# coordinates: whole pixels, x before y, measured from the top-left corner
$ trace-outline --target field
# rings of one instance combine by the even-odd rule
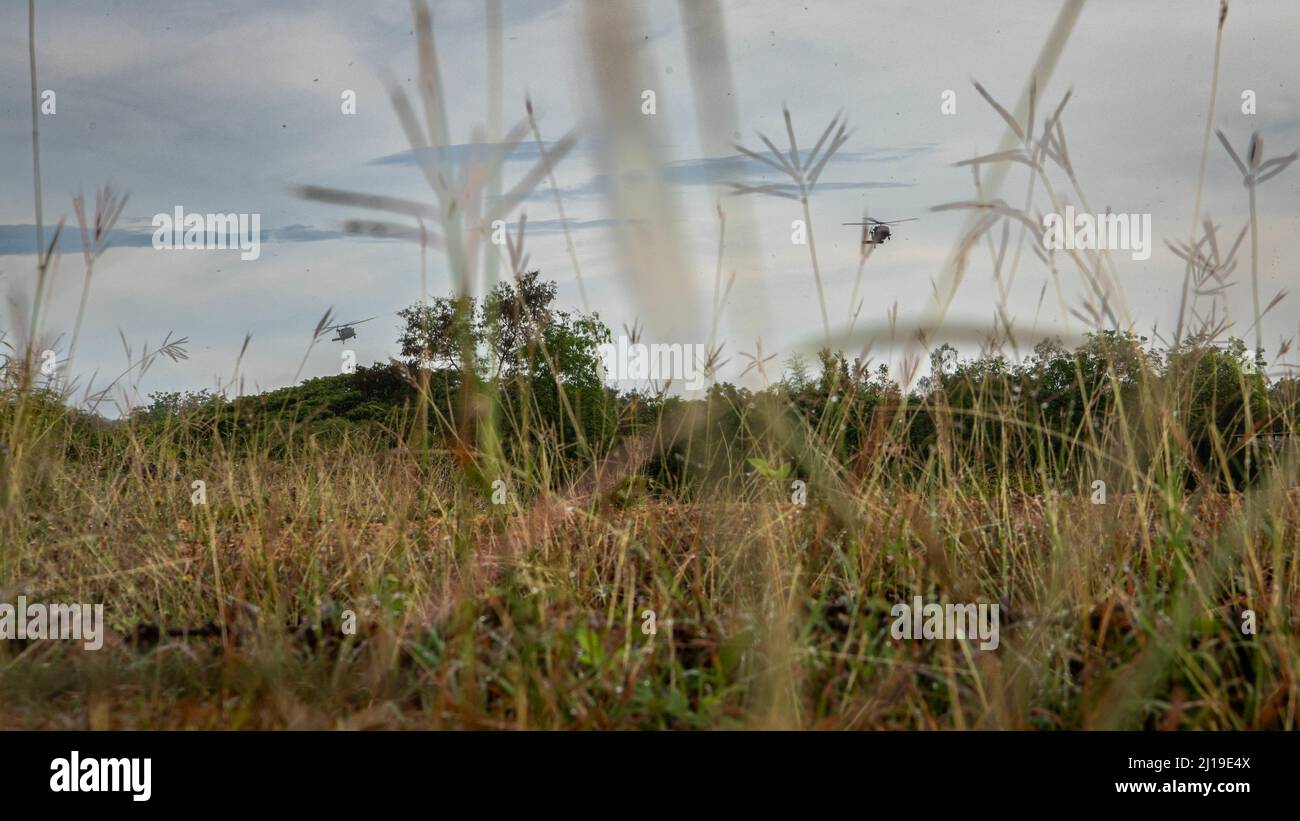
[[[1161,458],[1136,475],[1112,470],[1102,505],[1091,481],[1032,488],[1015,464],[977,474],[966,457],[941,445],[921,464],[902,455],[867,460],[868,469],[818,471],[815,458],[805,458],[807,503],[801,505],[763,459],[729,471],[742,479],[673,490],[614,479],[638,474],[629,449],[616,449],[591,470],[561,477],[513,473],[505,505],[467,480],[450,453],[285,435],[286,448],[225,452],[218,438],[183,459],[174,455],[190,427],[172,422],[159,431],[111,428],[88,446],[59,411],[28,409],[29,446],[8,462],[10,501],[4,521],[4,601],[12,601],[18,585],[51,601],[107,602],[111,632],[102,650],[88,653],[72,642],[6,642],[0,724],[26,727],[377,727],[1294,728],[1296,703],[1297,491],[1275,477],[1238,491],[1161,485]],[[989,652],[962,641],[900,641],[890,638],[891,606],[917,596],[1001,604],[1001,647]],[[542,450],[533,463],[564,467],[564,457]],[[862,445],[883,456],[892,446],[886,438]],[[1253,611],[1258,633],[1242,632],[1246,610]],[[194,504],[194,479],[205,482],[203,503]]]
[[[577,137],[545,142],[531,104],[510,140],[535,141],[540,159],[518,188],[493,201],[484,194],[501,158],[424,165],[430,203],[304,185],[298,197],[384,215],[349,220],[349,233],[411,242],[412,257],[445,256],[451,293],[406,308],[400,358],[260,395],[171,393],[108,419],[104,397],[131,392],[152,368],[185,361],[187,338],[132,354],[121,377],[95,392],[42,369],[42,307],[58,240],[39,258],[30,310],[7,328],[0,386],[0,599],[105,604],[104,646],[12,638],[0,643],[0,728],[874,729],[1296,729],[1300,702],[1300,489],[1297,484],[1300,383],[1265,361],[1260,321],[1288,297],[1260,300],[1254,187],[1286,169],[1296,154],[1266,160],[1257,135],[1243,151],[1211,142],[1212,90],[1202,155],[1239,168],[1250,197],[1250,222],[1236,229],[1201,221],[1200,169],[1188,241],[1169,244],[1187,263],[1176,327],[1157,340],[1136,334],[1111,254],[1039,249],[1039,211],[1087,201],[1064,137],[1068,95],[1047,105],[1033,81],[1012,111],[975,86],[1008,127],[998,152],[973,159],[975,197],[934,207],[970,215],[917,330],[857,322],[833,332],[814,240],[808,256],[824,327],[817,361],[737,352],[763,384],[742,388],[717,378],[719,319],[733,290],[722,266],[729,219],[721,205],[706,392],[686,399],[663,384],[620,393],[603,382],[596,352],[612,333],[586,306],[557,306],[553,277],[583,278],[580,270],[539,273],[528,266],[523,220],[503,248],[488,243],[489,226],[546,181]],[[1005,304],[1024,249],[1055,282],[1060,311],[1086,327],[1078,339],[1030,341],[1002,309],[990,327],[969,332],[966,357],[942,340],[951,295],[973,268],[991,276]],[[414,3],[419,99],[394,86],[394,110],[413,150],[447,143],[437,52],[425,3]],[[823,164],[848,138],[838,117],[801,153],[788,110],[789,153],[736,150],[783,173],[811,228],[810,200]],[[995,636],[900,637],[899,606],[923,604],[996,606]],[[77,322],[61,361],[73,360],[95,268],[126,200],[105,187],[90,210],[77,198],[86,270]],[[651,317],[672,313],[681,274],[668,256],[644,246],[643,310]],[[604,137],[618,167],[645,160],[635,128],[609,113]],[[1248,255],[1254,325],[1226,320],[1229,277],[1245,278]],[[592,46],[609,60],[623,12],[595,3]],[[634,190],[622,200],[628,220],[664,227],[654,191]],[[1023,207],[994,196],[1010,165],[1026,174]],[[473,286],[483,255],[497,253],[505,273],[495,288]],[[880,366],[868,336],[906,351],[901,374]],[[304,341],[309,354],[338,318],[325,315]],[[858,305],[862,274],[876,250],[864,244],[850,306]],[[1049,65],[1063,44],[1054,32],[1039,59]],[[1066,275],[1084,296],[1068,306],[1060,282]],[[613,112],[624,89],[611,86],[598,108]]]

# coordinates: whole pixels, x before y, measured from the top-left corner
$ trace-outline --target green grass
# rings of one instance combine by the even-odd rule
[[[111,422],[86,409],[108,395],[39,385],[38,333],[51,249],[39,256],[38,291],[0,377],[0,600],[103,602],[111,629],[102,651],[71,642],[0,642],[0,727],[176,727],[1293,729],[1297,726],[1298,466],[1294,449],[1261,444],[1298,430],[1295,380],[1272,380],[1218,318],[1240,240],[1221,243],[1214,226],[1175,249],[1188,262],[1176,338],[1158,347],[1114,329],[1134,327],[1107,254],[1042,257],[1065,318],[1080,317],[1094,334],[1072,351],[1047,342],[1022,361],[995,352],[1017,347],[1008,297],[1033,213],[1087,203],[1061,125],[1067,97],[1035,129],[1036,82],[1013,115],[976,87],[1006,121],[1009,137],[971,200],[938,207],[972,213],[936,288],[935,311],[905,346],[902,380],[827,353],[811,368],[766,369],[761,340],[748,356],[764,391],[712,383],[708,397],[614,396],[592,378],[592,346],[607,332],[596,316],[533,313],[522,224],[503,252],[483,241],[492,220],[514,211],[577,140],[571,133],[546,148],[530,106],[506,142],[532,134],[542,155],[522,185],[493,200],[480,196],[500,173],[500,156],[454,170],[438,151],[419,169],[429,184],[430,203],[305,186],[309,199],[385,212],[385,220],[350,220],[348,231],[418,242],[422,282],[431,250],[444,254],[453,286],[400,342],[407,359],[440,362],[439,370],[376,366],[255,397],[163,396],[152,407]],[[638,53],[617,38],[636,29],[632,7],[592,5],[588,32],[600,71],[601,164],[659,162],[640,116],[622,117],[620,77],[636,77]],[[680,302],[687,270],[652,167],[620,216],[648,229],[646,247],[631,243],[626,269],[649,273],[633,286],[649,320],[694,307]],[[894,641],[890,608],[920,595],[930,601],[998,603],[1000,645],[980,652],[969,641]],[[958,362],[938,341],[949,298],[986,245],[1000,297],[994,333],[979,335],[994,354]],[[399,121],[413,150],[450,141],[431,19],[415,2],[422,118],[402,85],[391,90]],[[517,289],[472,298],[481,255],[500,251]],[[160,357],[184,360],[184,338],[138,355],[108,388],[133,388]],[[835,347],[896,335],[896,310],[887,329],[858,323],[860,305],[849,305],[849,331]],[[1039,59],[1052,67],[1081,4],[1068,2]],[[1024,207],[994,198],[1012,163],[1027,170]],[[735,276],[724,287],[721,227],[709,359]],[[104,191],[84,224],[111,226],[124,201]],[[791,159],[805,209],[816,173]],[[79,327],[100,236],[88,242]],[[1076,275],[1085,298],[1067,306],[1060,282]],[[1285,169],[1286,156],[1250,168],[1264,176]],[[791,481],[804,481],[806,505],[794,504]],[[825,306],[816,247],[809,260]],[[1105,504],[1094,504],[1095,482],[1106,482]]]
[[[1116,429],[1123,414],[1112,409],[1098,443],[1140,435],[1153,439],[1106,454],[1077,436],[1065,451],[1049,447],[996,387],[998,369],[965,363],[927,395],[925,416],[908,417],[876,397],[864,432],[844,435],[870,391],[827,381],[838,402],[787,384],[739,408],[731,424],[741,428],[705,463],[706,444],[723,438],[706,422],[679,439],[664,435],[718,409],[678,400],[623,405],[625,436],[591,461],[530,430],[529,470],[509,465],[507,504],[493,505],[483,463],[457,464],[458,448],[410,449],[404,436],[349,422],[328,438],[319,435],[319,406],[295,418],[273,394],[236,403],[222,412],[249,418],[227,439],[198,406],[177,416],[95,424],[30,395],[11,395],[5,441],[29,443],[5,454],[3,599],[104,602],[113,634],[97,653],[68,642],[0,643],[1,725],[32,727],[415,727],[1292,728],[1295,722],[1297,490],[1288,489],[1295,465],[1272,461],[1249,485],[1186,489],[1189,467],[1168,471],[1181,447],[1168,428]],[[889,609],[914,597],[1002,604],[1001,647],[985,653],[964,642],[892,640]],[[1111,465],[1106,505],[1092,504],[1090,465]],[[661,458],[633,458],[625,444],[656,435]],[[700,468],[655,478],[674,453],[688,453]],[[347,397],[315,379],[301,387],[303,397]],[[792,504],[789,483],[797,475],[808,482],[807,506]],[[1255,611],[1259,634],[1242,634],[1240,613]],[[908,438],[923,418],[936,429],[933,439]],[[194,480],[206,482],[206,505],[190,503]],[[344,610],[355,614],[356,633],[344,632]],[[432,441],[450,442],[457,427],[449,424]],[[789,415],[774,421],[771,407],[783,402]],[[1153,389],[1141,382],[1113,394]],[[1119,454],[1144,452],[1141,465]],[[642,630],[654,610],[655,634]]]

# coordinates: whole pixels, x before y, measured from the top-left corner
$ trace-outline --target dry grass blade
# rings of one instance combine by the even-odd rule
[[[733,144],[733,147],[744,155],[752,159],[767,165],[780,172],[788,175],[793,172],[783,163],[779,163],[766,156],[752,151],[739,144]]]
[[[789,187],[784,187],[777,185],[750,186],[745,184],[731,183],[733,195],[756,194],[763,194],[798,201],[800,197],[796,190]]]
[[[432,29],[432,18],[426,0],[411,0],[417,39],[417,52],[419,67],[419,88],[423,98],[428,136],[433,146],[445,146],[450,144],[450,138],[439,64]]]
[[[1216,130],[1215,133],[1235,165],[1243,176],[1248,176],[1249,172],[1247,168],[1231,145],[1227,138],[1221,130]]]
[[[565,157],[577,143],[578,137],[576,132],[572,131],[563,136],[525,175],[515,187],[489,210],[488,222],[511,212],[530,194],[543,179],[552,176],[551,167]]]
[[[631,295],[644,313],[650,335],[703,340],[704,333],[689,274],[694,270],[684,234],[677,192],[665,179],[667,136],[658,118],[648,118],[625,102],[641,98],[645,77],[657,73],[649,51],[641,47],[642,12],[638,4],[585,1],[580,5],[585,58],[593,88],[591,134],[597,168],[609,183],[603,205],[609,217],[618,221],[614,236],[619,263]]]
[[[418,201],[384,195],[369,194],[313,185],[302,185],[295,189],[297,195],[303,198],[324,203],[349,206],[372,210],[380,210],[421,219],[437,219],[440,213],[435,206]]]
[[[531,132],[551,189],[557,213],[565,238],[566,250],[570,258],[584,311],[591,311],[580,265],[559,186],[554,175],[554,161],[543,140],[531,99],[526,97],[525,102],[526,116]],[[522,241],[523,222],[521,217],[520,236]],[[521,272],[521,267],[516,265],[515,270],[517,275]]]
[[[429,141],[404,90],[397,83],[391,76],[385,79],[391,103],[419,167],[429,186],[441,202],[445,200],[449,195],[446,177],[435,163],[435,154]]]
[[[1032,159],[1028,157],[1022,149],[1012,149],[1007,151],[998,152],[956,162],[953,166],[958,167],[1000,162],[1017,162],[1036,169],[1037,165]]]
[[[1295,161],[1300,154],[1300,152],[1292,152],[1294,153],[1270,160],[1260,165],[1257,171],[1257,182],[1261,183],[1279,174]],[[1265,169],[1269,169],[1273,169],[1265,173]]]
[[[443,245],[439,236],[430,230],[423,231],[404,224],[370,220],[350,219],[343,222],[342,230],[348,234],[386,239],[397,239],[425,245],[430,248],[441,249]]]
[[[839,122],[843,112],[837,112],[819,138],[803,164],[802,170],[806,172],[813,166],[821,149]],[[786,115],[788,120],[788,109]]]
[[[974,86],[977,91],[997,112],[1021,141],[1025,141],[1025,133],[1022,127],[1010,113],[990,95],[984,87],[977,81],[972,80]],[[1031,78],[1031,91],[1034,87],[1035,81]]]
[[[842,123],[835,137],[830,146],[813,169],[808,179],[810,189],[815,186],[826,165],[839,149],[846,143],[851,132],[846,131],[845,127]]]
[[[797,169],[802,170],[797,143],[795,138],[792,120],[788,107],[783,104],[782,111],[783,117],[786,127],[789,143],[789,159],[790,165]]]

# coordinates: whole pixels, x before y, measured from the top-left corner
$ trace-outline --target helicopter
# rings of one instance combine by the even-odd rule
[[[892,236],[890,226],[909,221],[915,221],[916,218],[912,218],[890,221],[881,221],[865,217],[863,221],[855,222],[847,222],[842,225],[863,226],[863,245],[877,245],[882,244]]]
[[[323,331],[335,331],[337,335],[329,341],[335,341],[342,342],[356,337],[357,335],[352,326],[377,318],[372,316],[366,319],[331,325],[323,329]]]

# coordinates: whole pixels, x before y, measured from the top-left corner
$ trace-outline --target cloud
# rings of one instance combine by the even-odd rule
[[[541,155],[535,141],[521,141],[516,143],[467,143],[436,147],[429,147],[404,151],[372,159],[366,164],[373,166],[393,165],[408,166],[416,166],[429,159],[436,158],[459,164],[467,161],[472,157],[484,158],[497,150],[506,150],[505,160],[510,161],[531,161],[539,159]],[[554,148],[555,142],[543,143],[548,152]]]
[[[306,243],[342,239],[376,239],[372,237],[360,237],[338,230],[324,229],[308,225],[295,224],[272,229],[264,229],[261,233],[262,244]],[[36,246],[36,230],[33,224],[0,225],[0,256],[34,254]],[[109,247],[117,248],[152,248],[153,229],[118,228],[110,233]],[[66,254],[79,254],[82,250],[79,229],[65,226],[59,239],[58,250]],[[564,230],[564,223],[557,219],[527,221],[526,232],[529,236],[559,233]],[[612,227],[625,221],[614,219],[568,219],[567,225],[570,232]],[[45,242],[49,242],[53,236],[53,226],[45,227]],[[507,224],[511,231],[518,227],[516,221]]]
[[[264,229],[261,233],[261,244],[316,242],[343,238],[349,235],[339,231],[322,229],[306,225],[294,224],[278,228]],[[0,256],[34,254],[36,246],[36,229],[34,224],[0,224]],[[152,247],[153,228],[118,228],[110,232],[108,246],[118,248],[141,247]],[[63,253],[73,254],[82,252],[80,232],[77,226],[65,226],[60,236],[57,250]],[[45,242],[50,242],[53,237],[53,226],[47,225],[45,229]]]
[[[773,168],[742,154],[721,157],[693,159],[671,163],[664,169],[664,180],[672,184],[683,185],[704,185],[734,182],[748,184],[765,181],[778,173]],[[934,151],[937,144],[927,143],[904,147],[874,149],[860,152],[838,152],[827,162],[827,168],[860,163],[878,163],[897,162]],[[863,183],[854,187],[897,187],[898,183],[886,186]],[[809,151],[799,153],[801,162],[806,161]]]
[[[846,182],[822,182],[818,181],[815,191],[837,191],[897,188],[905,188],[912,187],[914,183],[902,182],[876,181]],[[792,183],[764,185],[764,189],[783,193],[798,197],[799,188]]]
[[[262,235],[262,242],[279,243],[324,241],[343,238],[348,235],[340,231],[322,229],[311,226],[299,224],[294,224],[275,229],[263,230]]]
[[[669,163],[661,170],[661,178],[666,184],[681,187],[736,183],[746,185],[765,185],[778,190],[798,191],[794,185],[783,180],[773,168],[742,154],[715,158],[698,158]],[[839,152],[827,164],[827,169],[863,163],[882,163],[897,162],[934,151],[936,146],[933,142],[906,147],[874,149],[860,152]],[[817,183],[817,190],[854,190],[911,187],[914,183],[895,181],[850,180],[828,181],[824,170],[823,179]],[[575,198],[605,193],[608,189],[608,175],[598,174],[583,183],[560,188],[562,196]],[[533,191],[528,199],[547,198],[554,196],[548,188]]]
[[[564,230],[565,222],[557,219],[547,220],[529,220],[526,225],[526,235],[559,233]],[[630,221],[617,219],[603,219],[581,220],[568,219],[567,226],[570,231],[574,231],[613,227]],[[508,224],[512,230],[517,228],[518,222]]]

